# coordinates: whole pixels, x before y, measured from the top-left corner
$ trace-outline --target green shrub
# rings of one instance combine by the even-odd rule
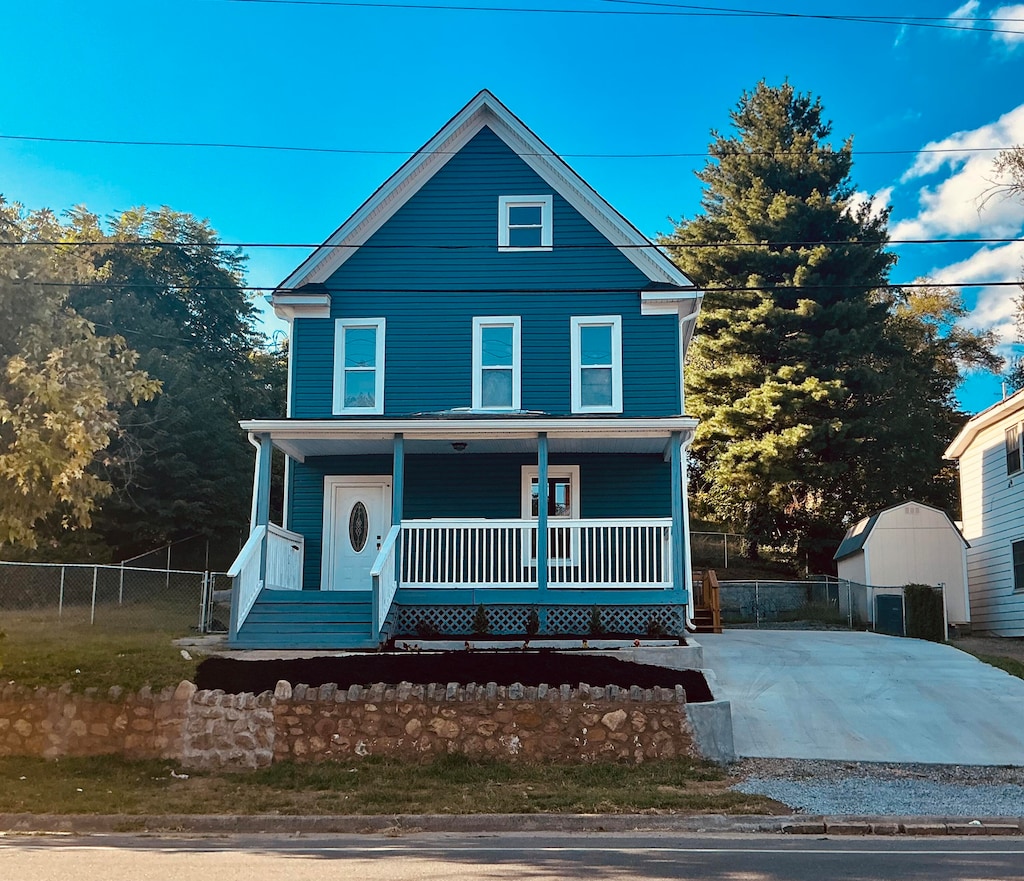
[[[472,624],[473,635],[485,635],[490,633],[490,625],[489,616],[487,611],[483,604],[479,604],[474,614]]]
[[[534,637],[539,633],[540,625],[539,615],[536,609],[530,609],[525,626],[525,632],[528,637]]]
[[[668,635],[667,629],[661,621],[657,618],[652,616],[648,621],[646,627],[646,633],[648,637],[655,638],[664,637]]]
[[[434,638],[439,636],[440,632],[436,626],[429,620],[425,618],[421,618],[416,623],[414,628],[418,636],[422,638]]]
[[[918,584],[909,584],[904,587],[906,614],[906,636],[940,642],[944,640],[943,602],[941,590],[928,585]]]
[[[589,635],[597,637],[604,635],[605,631],[601,617],[601,609],[597,606],[593,606],[590,611],[589,626]]]

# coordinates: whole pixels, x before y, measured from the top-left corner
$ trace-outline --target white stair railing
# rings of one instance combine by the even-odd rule
[[[286,590],[301,590],[304,552],[304,537],[270,523],[267,530],[267,552],[266,585],[267,589]]]
[[[234,637],[244,622],[263,587],[263,582],[260,578],[262,547],[268,527],[260,525],[254,529],[226,573],[232,580],[231,627],[229,636]]]
[[[379,640],[396,595],[399,583],[396,552],[399,547],[401,529],[400,525],[395,525],[389,530],[371,570],[371,577],[373,600],[373,637]]]

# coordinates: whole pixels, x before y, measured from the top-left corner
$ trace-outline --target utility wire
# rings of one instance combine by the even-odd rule
[[[166,241],[50,240],[12,241],[0,240],[0,247],[18,247],[41,246],[51,247],[170,248],[259,249],[304,249],[343,248],[349,250],[393,250],[493,251],[496,245],[451,244],[377,244],[266,242],[191,242]],[[557,246],[557,250],[683,250],[734,247],[754,248],[873,247],[892,245],[1002,244],[1024,243],[1023,237],[991,237],[977,238],[963,237],[959,238],[834,240],[828,241],[800,241],[680,242],[611,244],[566,244]]]
[[[861,290],[894,290],[942,287],[1023,287],[1024,281],[1023,280],[970,281],[951,283],[939,281],[900,283],[870,284],[762,285],[754,286],[682,286],[674,290],[686,293],[772,292],[781,291],[856,289]],[[636,294],[639,288],[603,288],[599,287],[527,289],[521,288],[454,288],[441,286],[433,288],[398,287],[394,288],[359,288],[367,294],[394,293],[422,294],[498,294],[543,295],[581,293],[613,293]],[[80,282],[56,282],[25,280],[12,280],[15,285],[28,286],[71,288],[140,289],[161,289],[169,287],[217,291],[224,290],[281,293],[297,292],[302,289],[270,286],[225,285]]]
[[[951,16],[941,17],[833,15],[679,5],[660,3],[637,3],[632,5],[660,8],[632,9],[594,9],[496,6],[385,2],[348,2],[344,0],[224,0],[222,2],[293,6],[462,12],[475,12],[596,16],[668,17],[691,18],[699,17],[804,19],[852,23],[868,23],[899,26],[978,31],[997,34],[1024,35],[1024,31],[1018,31],[1001,28],[974,27],[973,21],[1001,21],[1018,22],[1022,19],[968,19]]]
[[[0,140],[41,142],[46,143],[111,146],[226,149],[350,155],[391,155],[406,156],[423,154],[456,155],[459,151],[438,150],[434,151],[382,149],[344,148],[290,145],[253,144],[233,142],[213,142],[61,137],[14,134],[0,134]],[[708,152],[622,153],[559,153],[560,158],[627,159],[716,158],[731,156],[805,156],[823,152],[818,148],[806,150],[744,150]],[[1013,149],[1014,145],[1005,146],[871,150],[854,150],[856,156],[877,155],[954,154],[998,152]],[[547,156],[547,153],[517,152],[520,157]],[[506,155],[484,150],[480,155]]]

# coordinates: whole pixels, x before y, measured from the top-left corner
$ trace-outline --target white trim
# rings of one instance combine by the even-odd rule
[[[486,89],[478,94],[394,174],[321,246],[281,283],[281,289],[296,288],[307,282],[323,282],[358,250],[353,245],[363,244],[388,220],[481,129],[487,126],[512,149],[547,183],[588,220],[613,244],[631,245],[621,252],[651,280],[685,286],[693,285],[660,248],[651,247],[652,243],[615,210],[497,99]]]
[[[389,529],[392,516],[393,495],[392,490],[392,477],[388,475],[325,475],[324,480],[323,505],[321,571],[321,590],[333,590],[333,560],[336,552],[335,541],[338,534],[335,529],[334,512],[335,493],[339,489],[367,486],[380,486],[384,491],[384,526]],[[368,582],[367,591],[372,586]]]
[[[622,366],[622,346],[621,315],[598,315],[596,316],[574,316],[570,317],[571,397],[571,413],[621,413],[623,409]],[[607,326],[611,329],[611,360],[610,364],[592,365],[581,365],[580,335],[582,327]],[[582,402],[582,370],[595,367],[610,369],[612,378],[612,399],[610,405],[598,406],[584,406]]]
[[[1017,596],[1024,594],[1024,583],[1019,589],[1016,584],[1015,567],[1013,557],[1013,546],[1016,544],[1024,544],[1024,536],[1009,541],[1010,582],[1011,594]]]
[[[1006,418],[1024,410],[1024,389],[1016,392],[1005,399],[975,415],[968,420],[957,436],[943,454],[946,459],[958,459],[963,455],[979,433],[983,430],[997,424]]]
[[[497,241],[499,251],[507,252],[530,251],[551,251],[553,243],[553,196],[549,194],[545,195],[498,196]],[[541,211],[541,221],[540,225],[541,241],[539,246],[513,246],[509,244],[510,233],[509,210],[516,207],[539,207]]]
[[[368,415],[373,414],[380,415],[384,413],[385,341],[386,318],[340,318],[335,323],[334,367],[333,376],[333,413],[337,415],[358,414]],[[376,346],[374,371],[375,375],[375,388],[374,403],[373,407],[345,407],[344,402],[344,382],[346,369],[344,360],[345,330],[360,327],[373,327],[376,331],[375,342]]]
[[[266,298],[273,308],[277,317],[290,322],[296,317],[307,318],[330,318],[331,298],[329,292],[311,293],[301,293],[297,291],[279,291]]]
[[[484,412],[515,411],[521,410],[521,377],[522,373],[521,354],[521,316],[481,316],[472,318],[472,407],[474,411]],[[510,407],[494,408],[485,408],[482,402],[482,375],[484,368],[482,361],[482,332],[485,327],[512,327],[512,364],[507,366],[512,369],[512,398]]]

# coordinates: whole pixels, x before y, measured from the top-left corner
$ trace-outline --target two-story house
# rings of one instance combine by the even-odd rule
[[[974,416],[968,421],[946,451],[945,457],[958,461],[959,467],[964,538],[970,543],[967,552],[967,572],[972,628],[1004,636],[1024,637],[1024,393],[1024,389]]]
[[[235,563],[231,642],[237,646],[371,647],[396,634],[470,634],[476,607],[486,607],[491,633],[522,633],[531,619],[541,634],[586,633],[595,606],[608,631],[680,633],[691,593],[684,458],[697,421],[684,415],[682,367],[703,296],[665,255],[611,207],[494,96],[483,90],[417,152],[279,286],[270,302],[291,327],[287,419],[242,422],[257,451],[251,537]],[[268,523],[271,448],[286,454],[284,524]]]

